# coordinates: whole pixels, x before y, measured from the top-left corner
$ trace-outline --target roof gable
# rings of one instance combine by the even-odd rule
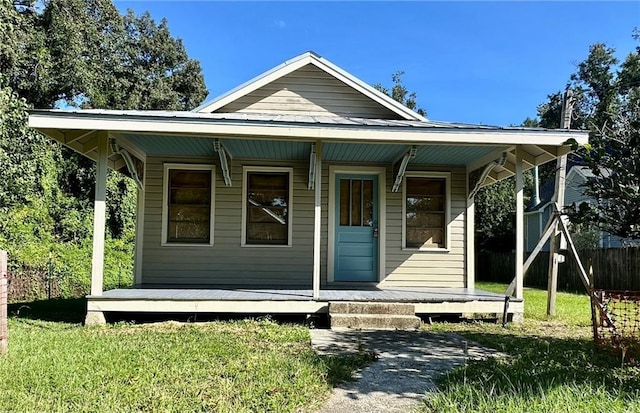
[[[293,114],[299,115],[353,117],[381,119],[427,120],[423,117],[312,52],[307,52],[264,73],[244,84],[195,109],[194,112],[205,113],[227,113],[231,112],[248,113]]]

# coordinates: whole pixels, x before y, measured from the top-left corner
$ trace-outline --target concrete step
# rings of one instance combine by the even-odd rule
[[[359,314],[329,314],[331,329],[338,328],[371,329],[387,329],[410,330],[419,328],[421,319],[413,315],[403,315]]]
[[[411,316],[415,315],[415,308],[414,304],[404,303],[365,302],[329,302],[329,314],[378,314],[401,315],[406,315]]]

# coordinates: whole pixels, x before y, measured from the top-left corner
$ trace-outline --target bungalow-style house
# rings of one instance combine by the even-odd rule
[[[554,191],[554,180],[550,180],[540,187],[540,200],[525,210],[525,251],[532,251],[540,238],[551,213],[552,207],[552,198]],[[595,177],[590,168],[579,164],[574,164],[567,168],[565,183],[565,194],[564,205],[570,206],[574,204],[578,206],[583,203],[594,203],[594,199],[584,194],[584,186],[589,178]],[[634,241],[626,240],[604,231],[595,230],[576,239],[580,238],[578,245],[591,248],[621,248]],[[549,251],[549,241],[543,246],[542,251]],[[607,171],[603,171],[604,176],[608,176]]]
[[[569,140],[586,143],[588,134],[577,131],[495,127],[430,121],[383,94],[318,55],[308,51],[189,112],[97,110],[32,110],[29,120],[30,126],[97,162],[97,173],[91,294],[88,298],[87,322],[102,322],[107,311],[289,313],[347,312],[393,312],[372,303],[397,305],[398,314],[443,313],[502,313],[506,297],[474,289],[474,195],[480,187],[516,174],[519,211],[523,211],[522,170],[553,160],[570,151]],[[105,184],[107,168],[128,172],[139,184],[134,289],[103,291],[103,257],[105,225]],[[522,314],[522,264],[513,269],[519,283],[508,311],[517,316]],[[518,263],[524,262],[523,213],[518,213]],[[347,317],[343,325],[364,325]],[[332,323],[340,318],[333,313]]]

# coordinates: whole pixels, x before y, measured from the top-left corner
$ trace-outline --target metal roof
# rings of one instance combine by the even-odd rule
[[[526,132],[543,132],[547,131],[575,133],[584,131],[565,129],[552,129],[511,126],[507,127],[475,124],[459,123],[425,120],[392,120],[329,116],[284,115],[238,113],[203,113],[184,111],[121,110],[92,109],[72,110],[46,109],[36,109],[28,111],[32,114],[58,115],[62,116],[72,114],[83,116],[96,115],[108,117],[135,118],[152,120],[157,119],[173,119],[183,121],[193,120],[217,122],[231,122],[260,123],[314,125],[350,127],[395,128],[411,129],[416,128],[446,130],[508,131],[513,132],[521,131]]]

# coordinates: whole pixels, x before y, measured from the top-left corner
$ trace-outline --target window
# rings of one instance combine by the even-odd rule
[[[163,222],[162,226],[163,234],[163,244],[196,244],[209,245],[213,244],[213,170],[213,165],[164,164],[164,189]]]
[[[442,249],[447,247],[447,230],[449,202],[448,197],[449,189],[448,174],[426,174],[422,176],[406,176],[405,181],[404,228],[405,247],[419,249]]]
[[[340,181],[340,202],[339,211],[340,226],[374,226],[374,192],[373,179],[343,178]]]
[[[244,186],[243,201],[244,206],[243,221],[243,231],[242,245],[291,245],[291,204],[290,200],[292,181],[292,176],[290,168],[261,168],[245,167],[244,174]]]

